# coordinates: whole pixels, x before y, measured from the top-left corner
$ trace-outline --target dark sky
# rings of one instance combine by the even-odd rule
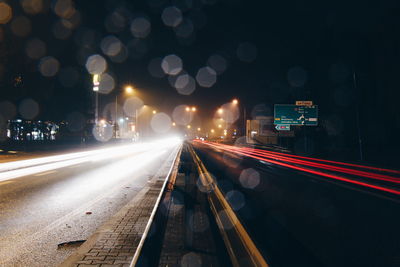
[[[36,118],[58,120],[65,119],[69,113],[78,111],[89,117],[92,105],[91,78],[85,67],[86,59],[93,54],[101,54],[108,62],[108,71],[116,81],[115,91],[101,97],[101,104],[112,102],[116,91],[129,82],[138,89],[144,102],[170,114],[178,104],[198,105],[200,115],[205,118],[211,116],[217,107],[237,96],[250,114],[254,114],[254,108],[261,110],[261,114],[271,114],[274,103],[292,103],[296,100],[312,100],[319,105],[321,125],[328,135],[353,136],[356,108],[361,114],[361,122],[367,135],[378,144],[383,145],[373,138],[384,139],[400,128],[400,116],[397,109],[400,50],[400,26],[398,1],[316,1],[312,0],[304,1],[185,0],[179,1],[156,0],[126,1],[119,0],[35,1],[4,1],[12,7],[13,15],[10,21],[0,26],[1,30],[0,56],[1,61],[0,101],[11,101],[18,110],[23,99],[33,98],[41,109]],[[169,84],[167,76],[158,79],[150,74],[147,66],[155,58],[162,58],[172,54],[179,56],[183,63],[183,69],[195,79],[199,69],[206,66],[210,56],[217,55],[226,61],[226,70],[217,76],[217,82],[208,88],[196,84],[196,90],[189,96],[181,95]],[[101,48],[102,41],[109,36],[117,37],[125,48],[128,56],[107,56]],[[183,21],[180,29],[165,25],[161,16],[167,7],[175,7],[181,10]],[[131,31],[131,23],[138,18],[145,18],[151,25],[151,30],[145,38],[136,38]],[[38,69],[45,56],[54,57],[59,63],[59,70],[46,78]],[[31,2],[44,2],[43,9],[36,12],[28,8]],[[33,58],[26,51],[29,44],[34,47]],[[45,51],[41,51],[36,38],[45,45]],[[354,87],[353,76],[355,72],[358,87]],[[23,78],[21,82],[15,80],[19,76]],[[20,6],[25,2],[25,9]],[[378,131],[380,138],[375,137]]]

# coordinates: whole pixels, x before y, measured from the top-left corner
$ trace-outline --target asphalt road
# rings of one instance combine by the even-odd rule
[[[327,266],[331,267],[344,266],[400,266],[400,227],[400,202],[398,196],[342,182],[337,182],[315,175],[305,173],[230,152],[200,143],[195,143],[195,148],[209,171],[216,179],[219,186],[258,246],[272,267],[301,266]]]
[[[43,161],[28,161],[20,166],[11,166],[0,164],[0,266],[56,266],[76,250],[76,246],[57,248],[59,243],[86,239],[100,226],[135,196],[146,185],[148,180],[155,175],[160,166],[177,147],[179,143],[170,141],[140,145],[120,146],[115,150],[111,149],[83,154],[75,154],[65,159],[61,158],[47,158]]]

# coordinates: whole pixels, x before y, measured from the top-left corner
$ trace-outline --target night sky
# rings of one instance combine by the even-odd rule
[[[22,1],[5,1],[12,9],[12,18],[1,25],[0,61],[0,101],[9,101],[1,109],[3,120],[22,116],[18,112],[25,99],[30,98],[38,103],[40,110],[35,119],[63,120],[72,112],[79,112],[88,117],[92,116],[93,100],[91,77],[85,66],[87,58],[94,54],[102,55],[108,62],[107,72],[116,80],[114,91],[100,96],[102,105],[112,102],[117,92],[127,84],[134,85],[143,101],[170,115],[177,105],[185,104],[198,106],[198,115],[205,126],[218,107],[236,97],[251,116],[273,114],[273,104],[292,104],[297,100],[313,100],[320,108],[320,125],[311,130],[316,144],[326,150],[351,151],[355,153],[357,145],[357,115],[364,145],[370,150],[370,155],[395,150],[400,147],[397,136],[400,126],[400,113],[398,109],[400,66],[400,5],[397,1],[282,1],[197,0],[177,1],[155,0],[129,1],[107,0],[54,1],[26,0]],[[160,75],[160,60],[171,54],[177,55],[182,61],[184,69],[194,80],[200,68],[209,66],[217,70],[216,81],[211,87],[203,87],[197,82],[195,91],[189,95],[180,95],[168,80],[168,74],[158,79],[149,70],[149,65],[157,67]],[[102,45],[107,37],[118,39],[123,48],[118,55],[106,55]],[[182,12],[182,20],[174,27],[166,25],[162,15],[168,8]],[[139,18],[151,23],[151,31],[132,34],[132,23]],[[55,62],[59,63],[58,71],[47,67]],[[10,102],[15,106],[17,112],[10,112]],[[39,68],[44,65],[47,74],[43,75]],[[209,62],[212,55],[215,63]]]

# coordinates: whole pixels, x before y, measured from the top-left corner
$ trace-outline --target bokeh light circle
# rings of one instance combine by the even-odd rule
[[[21,101],[18,108],[19,113],[24,119],[31,120],[35,118],[39,113],[39,104],[34,100],[30,98],[28,98]]]
[[[161,65],[162,69],[163,69],[164,73],[171,75],[176,75],[182,71],[182,62],[181,58],[176,55],[172,54],[173,55],[169,55],[163,58]]]
[[[216,82],[217,80],[217,76],[216,71],[209,67],[203,67],[197,72],[196,79],[197,82],[200,86],[208,88],[213,86]]]
[[[39,70],[42,75],[46,77],[52,77],[56,75],[58,73],[60,65],[58,60],[53,57],[52,57],[48,56],[50,57],[45,57],[40,60],[39,65]]]
[[[171,119],[167,114],[163,113],[158,113],[154,115],[151,120],[151,127],[155,133],[164,133],[169,131],[172,125],[172,123]]]
[[[88,58],[86,62],[86,68],[89,73],[93,75],[96,74],[101,74],[105,71],[107,67],[107,63],[106,60],[100,55],[96,54],[89,57]]]

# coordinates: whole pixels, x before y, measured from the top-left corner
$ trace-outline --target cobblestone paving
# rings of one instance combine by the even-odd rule
[[[146,226],[163,184],[163,181],[156,181],[151,187],[142,199],[134,206],[129,209],[125,216],[118,220],[108,232],[103,233],[101,237],[96,241],[94,245],[74,266],[80,267],[97,266],[101,267],[106,266],[129,266],[133,256],[136,250]]]

